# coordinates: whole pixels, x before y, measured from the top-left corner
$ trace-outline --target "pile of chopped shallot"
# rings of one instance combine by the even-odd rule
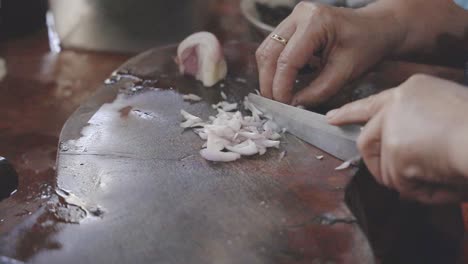
[[[185,120],[181,125],[182,128],[193,128],[193,130],[201,139],[206,141],[200,152],[201,156],[207,160],[221,162],[229,162],[237,160],[244,156],[261,155],[265,154],[268,148],[279,148],[281,138],[284,131],[267,116],[249,102],[247,96],[244,101],[244,108],[252,113],[250,116],[243,116],[238,107],[238,103],[230,103],[226,101],[222,101],[212,107],[217,110],[217,116],[210,116],[208,122],[183,110],[180,111]],[[228,98],[222,94],[223,99]]]

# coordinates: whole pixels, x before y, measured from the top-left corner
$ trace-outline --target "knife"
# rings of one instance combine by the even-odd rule
[[[344,161],[355,159],[359,154],[356,144],[356,140],[360,133],[361,127],[357,125],[340,126],[340,127],[329,125],[324,115],[319,114],[271,100],[255,94],[249,94],[248,98],[251,103],[266,115],[272,116],[274,122],[280,126],[287,129],[287,131],[300,139],[321,149],[326,152]]]
[[[11,196],[17,189],[18,185],[18,176],[12,165],[4,158],[0,156],[0,201]],[[0,263],[2,263],[1,260]]]

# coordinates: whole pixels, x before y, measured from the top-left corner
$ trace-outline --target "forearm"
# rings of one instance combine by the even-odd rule
[[[392,31],[398,31],[395,48],[390,55],[399,56],[404,56],[410,54],[416,54],[437,57],[446,61],[458,64],[468,59],[468,12],[459,7],[451,0],[381,0],[364,8],[365,12],[393,18],[384,20],[382,23],[387,23],[386,27]]]

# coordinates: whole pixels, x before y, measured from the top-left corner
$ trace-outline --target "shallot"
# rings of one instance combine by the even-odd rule
[[[212,106],[213,109],[221,108],[224,111],[228,112],[236,110],[238,106],[237,103],[229,103],[225,101],[222,101],[217,104],[213,105]]]
[[[241,156],[240,154],[232,152],[224,152],[215,150],[211,150],[211,149],[206,148],[201,150],[200,149],[200,153],[203,158],[207,160],[221,162],[229,162],[234,161],[240,158]]]
[[[223,99],[223,100],[227,100],[227,96],[222,90],[220,94]]]
[[[192,101],[197,102],[202,100],[202,98],[194,94],[185,94],[187,95],[183,95],[183,100],[188,101]]]
[[[356,156],[346,161],[336,168],[334,169],[337,170],[344,170],[350,167],[352,166],[350,165],[354,165],[356,166],[359,162],[361,160],[361,156],[359,155]]]
[[[227,73],[227,65],[224,56],[222,47],[216,36],[208,32],[198,32],[189,36],[180,43],[177,50],[177,57],[176,61],[179,67],[180,73],[194,76],[198,80],[202,82],[204,86],[209,87],[213,86],[219,81],[225,78]]]
[[[212,106],[219,112],[214,116],[210,116],[209,121],[205,122],[202,119],[183,110],[180,112],[186,120],[180,125],[185,128],[190,127],[199,127],[192,130],[203,140],[206,140],[202,147],[200,153],[202,157],[210,161],[225,162],[235,161],[242,156],[251,156],[257,154],[261,155],[265,154],[268,148],[279,148],[281,135],[281,128],[271,120],[265,118],[262,112],[249,102],[247,97],[244,102],[244,107],[252,112],[252,116],[243,116],[241,111],[231,112],[237,110],[237,103],[229,103],[224,101]]]
[[[347,169],[351,166],[351,162],[350,161],[346,161],[344,162],[339,166],[334,169],[338,171],[340,170],[344,170]]]

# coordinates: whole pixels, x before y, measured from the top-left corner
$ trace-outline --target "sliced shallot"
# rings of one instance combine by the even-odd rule
[[[194,94],[185,94],[187,95],[183,95],[183,100],[188,101],[192,101],[197,102],[202,100],[202,98]]]
[[[238,108],[237,103],[229,103],[225,100],[213,105],[213,108],[218,110],[216,116],[210,116],[208,122],[204,123],[201,119],[183,110],[181,112],[186,121],[180,125],[186,127],[201,126],[193,130],[201,139],[206,140],[200,153],[202,157],[210,161],[227,162],[236,160],[243,156],[249,156],[257,154],[261,155],[265,154],[268,148],[279,148],[281,135],[281,129],[271,120],[265,119],[263,113],[259,110],[246,99],[244,101],[244,107],[252,112],[252,116],[243,116],[240,111],[230,112]],[[222,92],[222,97],[226,100],[225,96]]]

